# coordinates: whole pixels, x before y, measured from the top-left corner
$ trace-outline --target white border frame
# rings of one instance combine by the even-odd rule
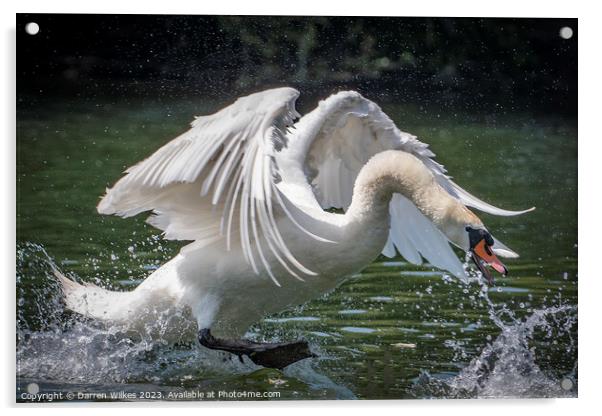
[[[299,2],[277,1],[245,1],[221,0],[213,2],[172,0],[165,2],[106,0],[99,2],[83,2],[79,0],[23,0],[15,4],[2,1],[0,17],[3,31],[2,56],[0,67],[3,97],[0,101],[2,134],[2,190],[3,200],[0,230],[4,231],[0,253],[5,307],[2,349],[5,364],[0,386],[4,406],[11,408],[9,412],[29,413],[37,410],[49,415],[80,414],[84,411],[89,415],[104,414],[108,411],[120,414],[133,411],[132,406],[147,414],[162,414],[172,407],[179,413],[195,413],[214,410],[223,413],[260,412],[264,414],[306,414],[315,408],[345,412],[345,416],[367,413],[372,408],[383,415],[416,412],[422,414],[502,415],[519,410],[549,415],[588,414],[593,409],[602,407],[596,402],[601,374],[599,352],[601,345],[599,311],[596,307],[602,292],[598,249],[600,225],[599,206],[597,192],[600,188],[598,167],[600,151],[599,115],[600,109],[600,41],[599,29],[601,16],[593,2],[507,0],[496,3],[466,0],[400,2],[373,0],[362,2],[342,1],[305,0]],[[179,403],[139,403],[15,405],[15,285],[13,277],[15,269],[15,41],[16,13],[127,13],[150,14],[221,14],[409,16],[538,17],[578,17],[579,62],[579,278],[579,399],[390,401],[335,402],[319,401],[254,403],[245,402]],[[563,201],[550,201],[559,204]]]

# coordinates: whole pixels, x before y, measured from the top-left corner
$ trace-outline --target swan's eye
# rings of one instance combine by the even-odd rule
[[[493,246],[494,245],[494,241],[490,233],[486,232],[485,233],[485,239],[487,243],[489,246]]]

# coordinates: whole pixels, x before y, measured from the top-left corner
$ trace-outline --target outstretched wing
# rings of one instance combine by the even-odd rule
[[[278,88],[239,98],[235,103],[212,115],[199,117],[193,122],[190,130],[165,145],[145,160],[126,170],[126,175],[107,191],[97,207],[100,214],[114,214],[127,217],[146,211],[154,212],[147,221],[165,232],[167,239],[194,240],[198,246],[226,236],[228,248],[235,237],[234,229],[238,227],[238,235],[244,256],[258,274],[260,263],[278,285],[266,259],[265,250],[270,250],[290,273],[299,277],[291,267],[306,274],[315,274],[295,260],[279,233],[274,216],[273,200],[280,200],[275,183],[278,175],[274,154],[287,144],[286,129],[298,114],[293,106],[300,93],[293,88]]]
[[[443,188],[466,205],[497,215],[517,215],[527,211],[509,211],[500,209],[483,202],[458,186],[447,176],[444,167],[435,161],[433,152],[413,135],[400,131],[379,106],[355,92],[341,92],[323,100],[315,110],[302,118],[295,126],[291,139],[291,146],[283,152],[291,160],[303,161],[302,169],[308,184],[305,188],[297,183],[294,192],[286,192],[292,200],[296,195],[305,203],[310,199],[306,194],[313,192],[316,202],[324,209],[335,207],[346,210],[351,203],[354,182],[362,166],[376,153],[392,149],[405,151],[418,157],[432,172]],[[395,256],[395,249],[407,260],[415,264],[421,264],[423,257],[436,267],[447,270],[461,278],[466,278],[462,265],[451,248],[447,239],[410,201],[397,193],[390,203],[391,223],[389,239],[382,253],[390,257]],[[500,244],[500,255],[513,256],[517,254]]]

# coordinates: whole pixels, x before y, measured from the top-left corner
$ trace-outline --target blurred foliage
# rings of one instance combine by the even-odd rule
[[[499,101],[506,105],[530,106],[547,111],[576,113],[577,51],[577,19],[411,18],[379,17],[180,16],[104,15],[22,15],[18,16],[18,87],[20,92],[36,95],[74,94],[78,96],[189,95],[231,96],[264,87],[287,84],[311,90],[340,87],[382,93],[384,101],[402,95],[409,101],[439,100],[449,96],[454,100],[476,106],[475,97],[486,102]],[[26,35],[22,29],[28,21],[37,21],[43,30],[36,36]],[[575,34],[572,39],[561,39],[559,29],[569,25]]]

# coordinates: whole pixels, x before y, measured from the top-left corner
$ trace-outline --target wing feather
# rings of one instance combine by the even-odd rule
[[[497,215],[518,215],[529,211],[508,211],[493,206],[482,201],[455,184],[446,174],[445,168],[433,159],[435,155],[428,146],[411,134],[400,131],[389,117],[374,103],[355,92],[341,92],[321,101],[318,107],[299,121],[291,137],[291,146],[284,151],[281,157],[303,165],[286,171],[288,182],[296,182],[294,187],[289,183],[282,187],[289,198],[296,199],[297,205],[317,205],[324,209],[333,208],[347,209],[351,203],[355,179],[363,165],[376,153],[392,149],[405,151],[418,157],[431,171],[443,188],[466,205]],[[397,193],[392,199],[390,207],[391,223],[388,241],[382,253],[392,258],[397,250],[405,259],[414,264],[421,264],[423,257],[436,267],[447,270],[461,279],[466,279],[465,271],[445,236],[408,200]],[[496,243],[499,255],[518,256],[501,243]],[[302,171],[307,184],[303,183],[296,171]],[[309,195],[313,192],[315,203]]]
[[[462,280],[466,281],[466,275],[461,263],[449,244],[447,239],[428,218],[421,213],[411,201],[399,194],[394,194],[390,206],[391,218],[403,218],[403,221],[393,221],[391,233],[395,245],[403,256],[402,249],[408,254],[408,250],[415,249],[407,260],[416,264],[420,264],[418,252],[431,264],[440,269],[446,270]],[[403,236],[401,241],[398,240],[399,236]]]
[[[315,274],[296,260],[280,235],[274,215],[273,201],[283,202],[274,196],[279,192],[275,184],[279,171],[273,154],[287,145],[285,129],[298,114],[293,106],[300,93],[290,87],[265,91],[240,98],[235,103],[212,115],[199,117],[194,120],[190,130],[163,146],[148,158],[126,170],[126,174],[108,191],[97,206],[100,214],[114,214],[126,217],[146,211],[153,211],[147,222],[164,231],[166,238],[175,239],[194,240],[201,245],[225,237],[229,250],[233,241],[240,242],[243,255],[257,274],[263,268],[274,282],[278,284],[266,255],[268,249],[280,264],[294,276],[301,279],[296,271],[307,274]],[[238,225],[238,238],[232,234]]]
[[[515,211],[502,209],[481,200],[475,196],[469,193],[454,182],[448,178],[443,183],[444,188],[451,194],[455,196],[462,201],[465,205],[473,207],[481,211],[500,216],[512,216],[521,215],[535,210],[535,206],[528,209]]]

